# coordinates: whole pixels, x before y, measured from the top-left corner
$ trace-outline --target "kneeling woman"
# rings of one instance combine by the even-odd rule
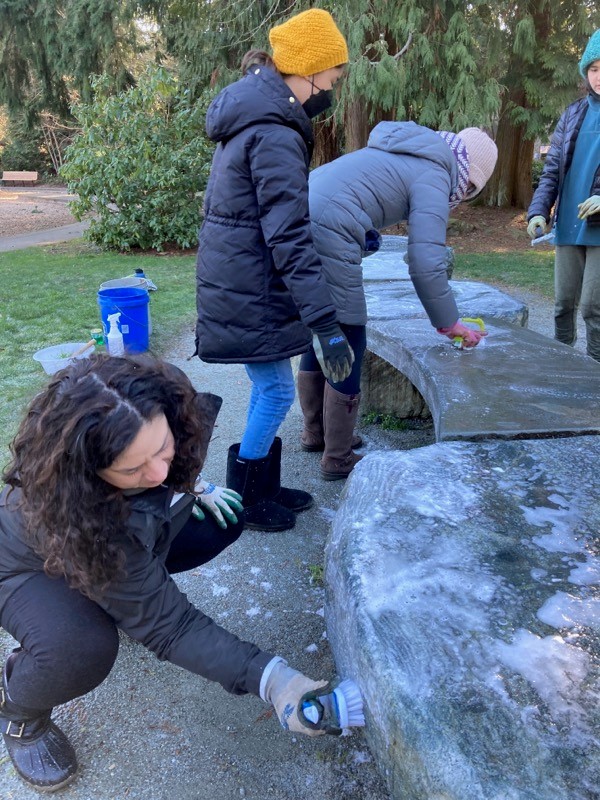
[[[72,745],[51,719],[52,708],[93,690],[108,676],[118,653],[118,628],[153,651],[160,658],[217,682],[233,694],[253,693],[273,704],[285,728],[312,734],[299,720],[295,709],[303,693],[319,685],[287,666],[285,662],[224,630],[189,602],[170,576],[209,561],[238,538],[244,525],[236,493],[227,492],[219,505],[212,499],[220,491],[211,485],[200,495],[197,481],[221,400],[214,395],[197,393],[186,376],[176,367],[147,357],[117,358],[94,356],[59,372],[32,402],[12,446],[12,460],[3,475],[6,485],[0,496],[0,625],[22,645],[5,662],[0,693],[0,726],[8,753],[18,773],[33,787],[48,791],[67,785],[78,769]],[[231,524],[225,523],[219,506]]]

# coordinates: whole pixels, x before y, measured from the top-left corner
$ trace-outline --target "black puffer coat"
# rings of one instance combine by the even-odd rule
[[[125,576],[113,582],[97,603],[114,621],[116,626],[156,654],[159,659],[169,661],[192,672],[218,682],[227,690],[236,694],[251,692],[258,695],[263,669],[273,656],[260,650],[257,646],[241,640],[221,627],[190,602],[166,570],[165,562],[171,543],[190,514],[194,497],[187,494],[177,506],[171,507],[172,489],[161,487],[131,497],[129,503],[131,512],[127,526],[119,535],[117,543],[125,555]],[[19,506],[22,491],[5,487],[0,496],[0,608],[13,591],[23,585],[31,574],[43,571],[43,561],[32,549],[25,536],[25,526]]]
[[[214,157],[204,205],[205,218],[200,231],[197,265],[197,345],[199,358],[209,362],[260,362],[280,360],[307,351],[311,342],[310,326],[315,322],[329,322],[337,318],[312,240],[308,208],[308,167],[313,146],[312,129],[306,113],[277,72],[265,67],[253,67],[249,75],[225,88],[210,104],[206,124],[208,136],[219,143]]]
[[[163,486],[127,497],[130,513],[126,524],[114,540],[125,556],[123,575],[113,581],[97,602],[113,620],[117,627],[152,651],[158,657],[221,684],[226,690],[235,694],[252,693],[258,695],[263,671],[274,655],[260,650],[256,645],[241,640],[221,627],[190,602],[167,571],[165,564],[172,542],[191,515],[194,495],[184,494],[172,505],[173,487]],[[43,560],[33,549],[28,539],[21,509],[21,489],[6,486],[0,494],[0,611],[11,594],[26,583],[31,575],[44,570]],[[213,395],[198,394],[198,407],[211,416],[207,421],[207,442],[221,401]]]
[[[588,101],[586,96],[569,105],[560,118],[551,140],[551,144],[540,180],[527,212],[527,221],[538,215],[543,216],[549,223],[551,210],[554,204],[553,220],[557,215],[561,191],[564,179],[572,160],[578,134],[588,108]]]

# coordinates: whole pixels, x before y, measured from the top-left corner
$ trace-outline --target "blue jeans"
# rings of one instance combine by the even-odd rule
[[[285,418],[294,400],[295,394],[295,387],[290,358],[278,361],[245,364],[246,371],[252,383],[252,387],[246,428],[241,441],[239,453],[240,457],[246,459],[260,459],[267,455],[281,423]]]

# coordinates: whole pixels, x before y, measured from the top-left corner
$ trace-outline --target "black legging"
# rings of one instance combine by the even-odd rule
[[[346,395],[354,395],[360,393],[360,379],[362,363],[366,346],[366,327],[341,324],[340,326],[354,352],[355,360],[350,375],[343,381],[336,383],[328,381],[335,390]],[[313,349],[312,346],[309,351],[303,354],[300,361],[299,369],[303,371],[311,371],[309,372],[322,371]]]
[[[95,603],[76,590],[69,588],[63,579],[53,579],[41,572],[35,573],[7,599],[0,617],[0,625],[21,644],[22,649],[14,663],[9,686],[12,702],[29,709],[46,710],[87,693],[100,684],[107,677],[117,657],[119,641],[116,625],[110,616]],[[172,543],[165,563],[170,574],[192,569],[211,560],[239,537],[243,529],[243,515],[238,515],[239,522],[222,530],[208,512],[201,523],[191,516]]]

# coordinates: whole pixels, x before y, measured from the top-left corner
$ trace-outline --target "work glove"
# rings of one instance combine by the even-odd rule
[[[464,325],[459,319],[452,327],[437,328],[437,332],[448,337],[451,340],[459,336],[463,341],[463,346],[467,348],[475,347],[485,335],[486,337],[488,332],[480,330],[475,330]]]
[[[236,492],[229,488],[216,486],[199,476],[195,484],[194,492],[197,497],[196,504],[211,513],[221,528],[226,528],[228,523],[227,520],[233,524],[237,524],[238,520],[235,512],[244,510],[241,502],[243,498]],[[197,519],[201,519],[198,514],[194,514]]]
[[[546,233],[547,226],[546,219],[540,215],[536,215],[531,218],[527,226],[527,235],[532,239],[538,238],[540,236]],[[537,229],[541,229],[541,232],[537,230]]]
[[[578,218],[583,220],[588,218],[590,216],[600,212],[600,195],[595,195],[590,197],[578,205],[579,212],[578,213]]]
[[[327,681],[316,682],[288,666],[286,662],[282,660],[275,664],[267,680],[264,692],[264,699],[274,706],[276,713],[283,728],[294,733],[300,733],[310,736],[318,736],[324,734],[324,730],[310,728],[301,721],[298,712],[298,707],[301,699],[307,692],[327,686]]]
[[[313,348],[325,377],[335,383],[339,383],[350,375],[354,359],[353,351],[338,323],[334,322],[313,326]]]

